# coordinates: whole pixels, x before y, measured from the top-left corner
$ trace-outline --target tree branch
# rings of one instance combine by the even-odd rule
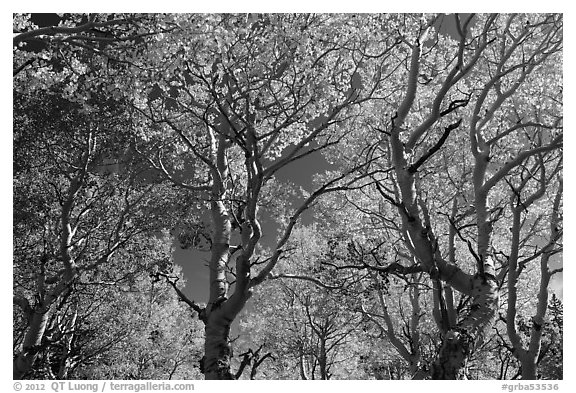
[[[102,22],[97,22],[91,21],[74,27],[54,26],[45,27],[17,34],[13,38],[13,45],[15,46],[19,43],[41,35],[53,36],[59,34],[73,34],[85,32],[95,28],[103,27],[116,26],[132,22],[137,19],[133,18],[131,19],[118,19]]]
[[[206,323],[205,308],[201,307],[192,300],[191,300],[178,288],[177,283],[179,279],[178,277],[170,276],[164,273],[158,272],[153,274],[154,278],[155,276],[157,280],[160,280],[160,277],[164,277],[167,283],[171,285],[177,294],[180,300],[184,302],[195,311],[198,313],[198,317],[202,322]]]
[[[413,164],[408,168],[408,172],[415,173],[421,165],[439,150],[443,145],[453,130],[459,127],[462,122],[462,119],[459,119],[458,122],[451,124],[445,128],[444,132],[440,138],[435,145],[431,147],[429,151],[424,154],[417,162]]]
[[[306,276],[302,275],[290,274],[284,273],[276,275],[270,273],[267,278],[271,280],[287,278],[290,279],[295,279],[307,281],[311,282],[323,288],[331,290],[338,289],[342,286],[334,286],[323,283],[322,281],[313,277]]]

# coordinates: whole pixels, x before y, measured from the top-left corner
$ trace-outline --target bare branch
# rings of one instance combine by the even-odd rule
[[[351,174],[356,172],[362,168],[364,168],[370,163],[363,163],[345,172],[341,175],[331,180],[318,189],[308,197],[290,218],[288,225],[276,246],[273,254],[268,263],[260,272],[256,277],[251,280],[251,286],[256,286],[265,280],[271,272],[274,267],[277,263],[281,255],[284,251],[284,247],[290,238],[292,231],[302,213],[308,209],[319,197],[329,192],[345,190],[350,188],[354,183],[366,177],[370,177],[370,174],[362,174],[355,177],[341,186],[336,186],[336,184]]]
[[[324,283],[320,280],[316,278],[302,275],[289,274],[285,273],[280,274],[276,275],[272,273],[270,273],[267,278],[270,280],[281,279],[287,278],[288,279],[294,279],[308,281],[313,283],[323,288],[331,290],[342,288],[340,285],[338,286],[329,285]]]
[[[411,165],[407,170],[411,173],[415,173],[422,164],[423,164],[442,147],[445,142],[452,131],[460,126],[462,120],[461,118],[458,122],[451,124],[447,127],[445,129],[443,134],[434,146],[433,146],[415,163]]]
[[[194,310],[198,313],[198,318],[206,324],[205,308],[201,307],[192,300],[191,300],[178,288],[177,283],[179,279],[178,277],[170,276],[164,273],[158,272],[153,274],[159,281],[160,277],[164,277],[167,283],[171,285],[177,294],[180,300],[184,302]]]
[[[535,155],[546,152],[561,148],[563,144],[563,134],[560,134],[553,139],[550,144],[523,151],[519,153],[516,157],[504,165],[490,178],[481,186],[480,193],[487,194],[489,190],[497,184],[507,174],[514,168],[520,165],[528,158]]]

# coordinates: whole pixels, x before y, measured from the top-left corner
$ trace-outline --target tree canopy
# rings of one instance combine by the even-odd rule
[[[14,378],[105,379],[512,379],[562,378],[562,306],[551,285],[562,271],[563,149],[563,16],[557,14],[17,14],[13,18],[13,228]],[[192,299],[187,288],[202,268],[200,261],[174,261],[175,247],[206,251],[205,299]],[[307,184],[293,168],[296,162],[319,163],[306,167]]]

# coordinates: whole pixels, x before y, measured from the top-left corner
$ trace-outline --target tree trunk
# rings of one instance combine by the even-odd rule
[[[307,373],[306,374],[306,369],[304,363],[304,353],[303,348],[300,348],[299,359],[299,371],[301,380],[307,380],[309,379]]]
[[[18,380],[24,378],[31,370],[36,359],[43,338],[47,323],[49,314],[49,308],[41,307],[33,311],[31,318],[30,325],[24,339],[22,350],[16,357],[13,362],[13,379]]]
[[[205,329],[205,344],[204,371],[205,379],[210,380],[230,380],[234,378],[230,370],[230,363],[232,356],[232,350],[229,338],[232,319],[227,319],[222,310],[218,310],[213,310],[206,322]]]
[[[526,352],[521,356],[519,358],[521,365],[521,378],[524,380],[537,380],[537,355]]]
[[[433,367],[432,379],[463,379],[467,360],[473,350],[483,342],[485,333],[491,328],[497,313],[499,296],[497,283],[494,279],[487,277],[483,278],[476,276],[474,280],[472,289],[473,297],[469,313],[456,327],[449,330],[445,336],[437,359]]]
[[[324,380],[328,380],[329,378],[327,360],[326,347],[326,343],[324,338],[320,338],[319,361],[321,379]]]

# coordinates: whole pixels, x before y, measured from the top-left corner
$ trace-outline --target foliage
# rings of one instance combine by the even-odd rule
[[[550,284],[562,269],[563,148],[562,79],[563,22],[561,14],[362,14],[65,14],[51,15],[13,15],[13,155],[14,377],[131,379],[170,378],[365,378],[388,379],[427,378],[562,378],[562,304],[555,298],[549,299]],[[209,252],[208,304],[200,305],[185,295],[182,273],[172,260],[172,243]],[[330,170],[311,168],[312,188],[286,176],[295,161],[321,156]],[[236,318],[241,318],[239,342],[231,337]]]
[[[321,234],[310,228],[304,227],[296,230],[289,244],[294,251],[286,255],[282,260],[275,279],[263,285],[255,295],[250,312],[241,321],[241,330],[249,333],[243,338],[243,342],[262,344],[266,351],[270,351],[274,358],[261,365],[259,372],[264,378],[289,379],[296,376],[300,379],[360,379],[364,373],[358,363],[364,349],[357,330],[363,316],[354,309],[355,303],[347,290],[337,285],[343,279],[325,268],[321,262],[325,257],[328,244]]]

